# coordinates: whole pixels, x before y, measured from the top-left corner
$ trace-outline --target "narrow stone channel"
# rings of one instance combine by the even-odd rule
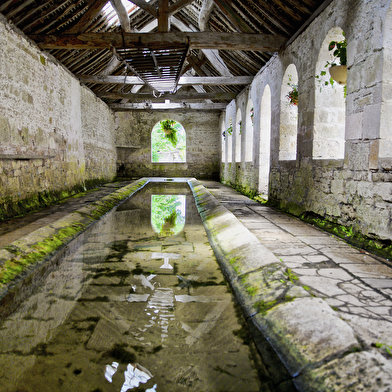
[[[214,391],[273,391],[272,383],[258,356],[210,246],[188,184],[184,183],[151,183],[106,216],[70,245],[71,250],[40,288],[0,325],[0,391],[28,391],[33,392],[56,391],[89,392],[110,391]]]

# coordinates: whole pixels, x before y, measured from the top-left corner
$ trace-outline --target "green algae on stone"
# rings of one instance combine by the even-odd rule
[[[295,282],[293,281],[299,280],[298,276],[295,275],[290,268],[287,268],[285,273],[284,274],[286,275],[287,279],[291,281],[293,283]]]
[[[255,307],[259,313],[263,314],[261,315],[266,315],[269,310],[276,306],[278,302],[277,300],[273,300],[268,302],[262,300],[255,303]]]
[[[88,180],[67,189],[54,190],[50,191],[46,190],[46,191],[39,192],[23,199],[16,200],[10,196],[6,196],[0,199],[0,221],[22,216],[35,211],[41,208],[49,206],[60,202],[72,196],[78,196],[83,190],[83,193],[87,189],[94,189],[97,185],[101,185],[108,181],[102,179]]]
[[[362,233],[356,230],[354,226],[343,225],[339,223],[334,219],[330,220],[312,212],[305,212],[300,215],[300,219],[306,222],[326,231],[343,239],[350,244],[361,249],[364,249],[375,254],[387,259],[392,259],[392,240],[388,239],[373,238]]]
[[[42,261],[51,254],[72,240],[75,236],[86,228],[86,223],[75,221],[65,227],[61,227],[56,234],[49,237],[30,246],[32,252],[22,252],[15,246],[9,245],[5,248],[16,256],[14,258],[5,261],[0,267],[0,288],[12,281],[30,265],[36,264]],[[103,205],[96,205],[92,215],[97,219],[106,213],[117,204],[119,200],[123,200],[132,192],[136,191],[145,184],[148,180],[143,180],[137,182],[130,187],[125,187],[126,189],[116,194],[112,201],[104,200]]]
[[[386,352],[391,356],[392,356],[392,345],[388,345],[384,343],[377,342],[373,345],[376,347]]]

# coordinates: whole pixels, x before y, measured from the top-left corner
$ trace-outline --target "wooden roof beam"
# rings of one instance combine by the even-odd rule
[[[188,110],[186,111],[193,110],[224,110],[228,104],[224,103],[168,103],[124,103],[122,104],[109,104],[110,108],[115,111],[141,110]]]
[[[169,14],[172,15],[180,10],[186,6],[194,1],[195,0],[177,0],[177,2],[171,5],[170,6],[168,10]]]
[[[28,36],[33,40],[43,49],[92,49],[116,47],[119,48],[147,48],[154,50],[185,47],[189,44],[190,48],[195,49],[243,50],[277,52],[287,41],[287,37],[275,35],[234,33],[200,32],[183,32],[151,33],[97,33],[63,34],[58,35],[52,34],[32,35]]]
[[[223,60],[220,55],[218,49],[200,49],[210,62],[212,66],[216,69],[221,76],[233,76]],[[205,0],[199,15],[199,27],[201,31],[205,30],[208,18],[214,7],[213,0]],[[172,22],[180,31],[187,32],[195,31],[193,27],[186,25],[175,17],[172,17]]]
[[[110,0],[110,2],[118,17],[121,26],[124,32],[131,32],[130,21],[128,14],[128,13],[121,0]]]
[[[207,27],[208,22],[210,18],[210,16],[214,8],[214,0],[203,0],[202,8],[201,9],[198,18],[198,23],[200,31],[205,31]]]
[[[172,102],[181,102],[185,101],[206,100],[206,99],[213,100],[231,100],[236,97],[237,93],[219,92],[204,93],[180,91],[174,94],[166,94],[160,97],[156,98],[150,93],[131,93],[109,92],[95,92],[95,95],[101,98],[116,99],[141,100],[147,100],[153,102],[164,102],[165,100],[169,100]]]
[[[158,18],[158,13],[156,8],[144,0],[128,0],[156,18]]]
[[[253,79],[253,76],[243,76],[221,77],[196,77],[182,76],[179,80],[178,85],[182,86],[205,85],[246,85],[251,83]],[[76,75],[81,83],[91,83],[114,84],[122,84],[143,85],[145,84],[142,80],[135,76],[119,76],[109,75],[105,76],[97,75]]]
[[[158,5],[159,3],[158,12],[158,32],[168,32],[170,29],[170,15],[168,11],[169,9],[169,0],[159,0]]]

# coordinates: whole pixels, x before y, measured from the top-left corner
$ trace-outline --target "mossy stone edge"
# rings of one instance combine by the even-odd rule
[[[0,319],[13,312],[16,308],[31,292],[37,284],[37,279],[42,280],[54,267],[60,258],[61,251],[72,241],[111,210],[147,184],[150,180],[143,178],[115,191],[90,205],[85,206],[46,226],[40,228],[0,249]]]

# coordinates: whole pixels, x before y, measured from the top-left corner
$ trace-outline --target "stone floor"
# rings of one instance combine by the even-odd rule
[[[369,346],[382,345],[382,349],[392,351],[388,346],[392,346],[392,267],[390,262],[351,246],[340,239],[318,229],[293,217],[255,202],[226,186],[215,182],[203,181],[203,185],[230,211],[240,220],[243,225],[259,239],[261,243],[273,252],[299,279],[300,284],[310,289],[313,294],[325,300],[353,329],[362,343]]]

